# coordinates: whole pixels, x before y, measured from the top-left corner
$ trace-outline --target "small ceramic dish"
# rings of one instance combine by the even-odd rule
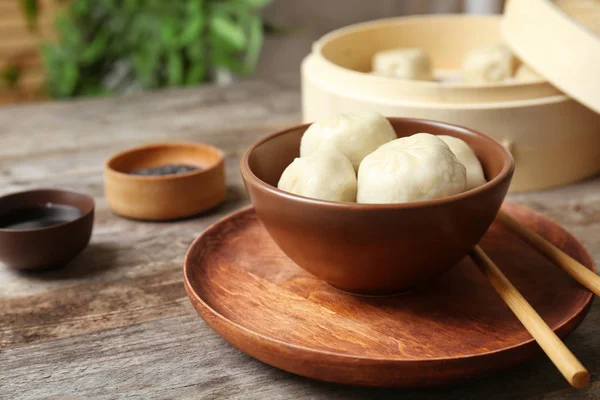
[[[124,217],[142,220],[171,220],[188,217],[200,213],[217,205],[224,200],[226,193],[223,152],[213,146],[197,143],[163,143],[134,148],[114,155],[105,164],[104,173],[105,196],[111,210]],[[179,164],[195,167],[199,169],[183,173],[153,176],[135,175],[131,173],[138,170],[163,166],[169,164]]]
[[[49,189],[40,189],[14,193],[0,197],[0,217],[24,210],[44,207],[50,204],[73,207],[79,211],[79,216],[67,222],[44,227],[28,229],[14,229],[0,228],[0,261],[11,268],[25,270],[41,269],[59,266],[67,263],[77,256],[88,245],[92,231],[94,219],[94,199],[87,195],[69,191]]]
[[[444,123],[417,119],[389,118],[399,138],[421,132],[458,137],[468,143],[477,155],[489,181],[480,187],[452,196],[429,201],[399,204],[373,204],[339,203],[312,199],[279,190],[276,186],[283,171],[299,154],[300,140],[309,124],[300,125],[269,136],[254,144],[241,159],[241,170],[243,179],[258,216],[275,242],[287,256],[304,269],[340,289],[354,293],[381,294],[405,291],[446,271],[464,257],[483,236],[494,219],[505,197],[514,169],[514,161],[509,152],[499,143],[487,136],[469,129]]]

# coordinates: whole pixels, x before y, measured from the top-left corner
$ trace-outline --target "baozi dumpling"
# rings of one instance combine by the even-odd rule
[[[515,74],[515,78],[518,80],[523,81],[535,81],[540,80],[542,79],[540,75],[539,75],[532,69],[527,65],[525,64],[521,64],[517,70]]]
[[[314,122],[306,131],[301,140],[300,153],[301,157],[306,157],[319,151],[338,151],[348,158],[356,171],[363,158],[383,144],[397,138],[393,128],[388,120],[379,113],[371,111],[363,111],[354,113],[340,114]]]
[[[427,53],[420,49],[416,48],[401,48],[377,52],[373,58],[372,69],[374,74],[408,80],[418,80],[431,81],[433,77],[431,62]]]
[[[354,169],[348,158],[338,152],[320,151],[307,157],[296,158],[283,172],[278,183],[278,188],[285,191],[307,197],[324,200],[342,202],[356,202],[357,181]]]
[[[439,138],[445,142],[461,164],[466,168],[467,186],[466,191],[482,185],[486,183],[486,181],[482,167],[476,155],[469,145],[461,139],[450,136],[440,135]]]
[[[430,200],[461,193],[466,189],[467,181],[465,167],[461,164],[445,142],[433,135],[425,133],[419,133],[414,135],[394,140],[380,147],[363,159],[358,172],[358,184],[357,203],[400,203]]]
[[[462,78],[466,83],[480,84],[501,82],[512,76],[515,68],[516,60],[514,56],[508,48],[508,47],[502,44],[494,44],[496,45],[486,46],[475,48],[468,52],[463,61],[462,70]]]

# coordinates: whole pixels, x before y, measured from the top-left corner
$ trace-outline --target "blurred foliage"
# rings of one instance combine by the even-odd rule
[[[10,63],[4,67],[0,73],[0,80],[4,85],[6,87],[10,89],[14,89],[18,84],[21,74],[21,69],[17,64]]]
[[[19,0],[22,12],[25,17],[28,27],[30,31],[37,31],[37,20],[39,13],[39,5],[38,0]]]
[[[237,74],[247,74],[254,71],[262,44],[265,28],[258,11],[272,0],[70,0],[56,14],[56,31],[58,38],[56,42],[44,44],[40,50],[45,68],[47,88],[51,95],[59,98],[117,93],[132,89],[148,89],[170,86],[192,85],[211,80],[216,70],[227,70]],[[24,9],[32,15],[31,21],[35,21],[38,7],[30,4],[31,0],[21,0]]]

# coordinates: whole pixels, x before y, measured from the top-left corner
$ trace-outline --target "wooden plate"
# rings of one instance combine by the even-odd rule
[[[325,381],[370,386],[424,386],[464,380],[515,365],[541,352],[530,336],[468,258],[426,287],[407,294],[389,297],[358,297],[338,291],[299,268],[284,255],[270,238],[251,207],[228,217],[209,228],[191,245],[184,266],[184,279],[186,290],[194,306],[209,325],[235,347],[267,364],[304,376]],[[571,333],[584,318],[592,301],[592,295],[559,269],[503,228],[496,222],[480,244],[559,336],[564,337]],[[594,271],[593,260],[577,240],[557,224],[523,207],[505,204],[504,210],[543,236]]]

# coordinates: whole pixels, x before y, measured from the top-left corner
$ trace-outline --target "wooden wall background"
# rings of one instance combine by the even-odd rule
[[[25,19],[21,11],[19,0],[0,0],[0,71],[4,71],[7,65],[15,64],[21,68],[20,90],[8,90],[5,86],[0,86],[0,104],[33,100],[44,94],[40,90],[43,83],[43,71],[38,51],[41,41],[51,38],[53,29],[53,19],[54,9],[51,0],[41,0],[41,6],[39,23],[37,33],[30,32]]]

